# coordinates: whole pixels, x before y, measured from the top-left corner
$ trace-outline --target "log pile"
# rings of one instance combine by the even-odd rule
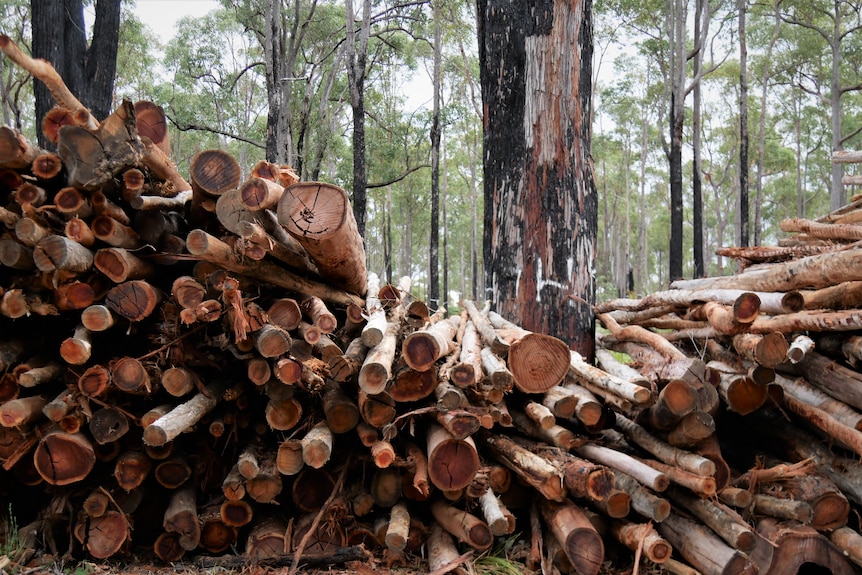
[[[152,102],[126,103],[100,123],[46,69],[0,36],[0,49],[48,85],[59,105],[42,125],[57,143],[57,154],[39,150],[15,131],[0,127],[0,490],[20,528],[14,564],[87,558],[128,560],[149,552],[168,563],[192,556],[203,569],[251,561],[292,567],[360,561],[393,565],[426,556],[429,572],[468,572],[465,562],[505,539],[524,540],[514,557],[536,570],[596,575],[605,562],[651,562],[673,573],[794,573],[805,563],[846,574],[860,563],[857,517],[862,498],[857,378],[852,284],[857,246],[830,240],[829,251],[749,270],[717,286],[684,286],[636,300],[607,301],[595,310],[606,329],[594,366],[551,335],[530,333],[476,302],[462,301],[460,313],[435,312],[410,296],[410,277],[389,286],[365,270],[365,256],[344,190],[321,182],[299,182],[289,167],[260,162],[246,175],[224,150],[203,150],[193,158],[187,179],[172,165],[164,115]],[[821,311],[839,298],[849,310]],[[757,274],[771,277],[763,285],[750,283]]]

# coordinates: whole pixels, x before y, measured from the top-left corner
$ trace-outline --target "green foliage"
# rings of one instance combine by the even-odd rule
[[[3,537],[0,541],[0,557],[5,556],[15,557],[21,548],[21,543],[18,536],[19,529],[16,516],[13,512],[12,503],[8,503],[7,514],[2,523],[2,529],[0,533]]]

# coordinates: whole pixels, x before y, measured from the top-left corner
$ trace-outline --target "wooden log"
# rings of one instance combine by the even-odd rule
[[[229,245],[197,228],[188,234],[186,244],[190,253],[220,266],[229,271],[249,276],[276,286],[303,293],[313,293],[322,299],[338,305],[347,305],[351,303],[362,304],[362,300],[357,296],[295,274],[282,267],[266,261],[244,261]]]
[[[279,357],[285,354],[290,350],[292,342],[290,335],[284,330],[272,324],[267,324],[260,329],[255,335],[254,340],[254,346],[258,353],[265,358],[274,358]]]
[[[756,574],[759,569],[743,554],[727,545],[705,526],[675,513],[671,513],[667,519],[659,524],[658,530],[682,556],[685,560],[705,575]]]
[[[634,523],[626,520],[616,519],[611,524],[611,532],[615,539],[636,553],[641,549],[645,557],[654,563],[662,564],[669,560],[672,552],[672,545],[661,537],[650,523]]]
[[[122,283],[109,290],[105,296],[105,303],[111,311],[133,322],[141,321],[151,315],[161,300],[161,294],[155,287],[143,280],[131,280]]]
[[[552,336],[527,332],[519,328],[513,330],[509,328],[508,366],[514,378],[515,387],[525,393],[541,393],[560,383],[568,371],[570,363],[570,350],[564,342]]]
[[[843,366],[823,355],[816,352],[810,352],[798,365],[802,374],[812,384],[818,387],[832,396],[857,409],[862,410],[862,376],[856,371]]]
[[[248,496],[257,503],[266,504],[275,502],[282,489],[282,480],[277,468],[275,451],[271,453],[267,452],[260,457],[258,474],[251,478],[247,478],[245,485],[245,489]]]
[[[3,125],[0,129],[0,167],[19,170],[29,167],[39,154],[39,149],[28,141],[20,132]],[[8,37],[5,40],[0,37],[0,46],[5,52],[5,48]]]
[[[45,433],[39,441],[33,456],[34,465],[40,476],[49,484],[59,486],[71,484],[81,480],[87,476],[95,465],[95,452],[92,444],[83,433],[67,433],[56,429]]]
[[[76,188],[72,187],[66,187],[59,190],[54,197],[54,204],[57,212],[61,214],[68,219],[77,218],[89,219],[92,215],[93,209],[89,199]]]
[[[862,414],[848,406],[847,404],[836,399],[826,393],[819,388],[811,385],[803,378],[792,379],[776,373],[775,381],[784,391],[785,395],[789,395],[811,406],[818,408],[845,426],[862,432]]]
[[[165,458],[157,464],[154,470],[154,477],[159,485],[168,489],[174,490],[186,483],[193,473],[190,464],[184,457],[178,456]]]
[[[448,320],[440,321],[422,330],[414,332],[404,338],[401,351],[404,359],[409,366],[418,371],[428,371],[435,362],[450,352],[458,325],[459,319],[456,315]]]
[[[44,83],[57,103],[71,113],[76,122],[90,130],[96,130],[99,124],[95,118],[80,102],[67,87],[58,73],[48,61],[41,59],[34,59],[22,52],[15,43],[7,35],[1,35],[0,40],[0,49],[16,64]]]
[[[726,487],[719,491],[718,492],[718,497],[721,502],[738,509],[750,509],[753,499],[753,494],[747,489],[732,487]]]
[[[319,329],[322,334],[329,334],[336,330],[337,324],[335,316],[328,310],[324,301],[318,297],[314,296],[309,296],[302,301],[300,307],[302,311],[309,319]]]
[[[385,535],[385,543],[387,548],[393,551],[400,553],[406,549],[407,545],[410,527],[410,515],[406,505],[402,501],[394,505],[391,510],[389,523]]]
[[[54,422],[58,422],[68,415],[77,404],[77,399],[73,391],[66,389],[58,394],[55,398],[47,403],[43,408],[43,412],[47,418]]]
[[[122,411],[112,406],[106,406],[93,412],[89,420],[88,427],[90,434],[98,445],[106,445],[114,443],[128,433],[130,426],[128,419]]]
[[[19,398],[6,401],[0,405],[0,425],[7,427],[18,427],[30,425],[36,422],[43,417],[42,409],[47,404],[48,399],[42,396],[30,396],[32,397]]]
[[[320,182],[299,182],[288,187],[280,198],[277,208],[278,220],[303,246],[323,277],[327,277],[340,287],[357,294],[364,294],[367,287],[367,275],[364,243],[359,234],[347,194],[340,187]]]
[[[200,525],[198,519],[196,504],[196,495],[193,488],[184,488],[173,493],[169,504],[164,514],[163,526],[165,531],[179,534],[178,541],[181,547],[187,551],[193,550],[198,546],[200,539]]]
[[[711,477],[704,477],[684,470],[672,465],[650,459],[638,459],[644,464],[666,475],[670,482],[682,486],[703,497],[712,497],[716,495],[716,488],[717,484],[715,478]]]
[[[136,256],[124,248],[102,248],[95,253],[93,263],[96,268],[117,284],[130,280],[142,279],[152,276],[155,269],[151,263]]]
[[[387,386],[387,392],[396,402],[405,402],[418,401],[432,394],[439,385],[438,374],[436,370],[430,370],[423,372],[417,371],[407,366],[400,358],[394,366],[394,373]]]
[[[582,510],[573,503],[557,503],[549,501],[543,501],[540,506],[542,515],[550,530],[562,547],[569,560],[575,568],[576,572],[585,575],[596,575],[604,562],[604,545],[603,540]]]
[[[371,395],[379,394],[385,390],[387,382],[392,377],[392,365],[395,357],[397,342],[398,325],[391,321],[387,326],[383,339],[376,345],[368,350],[358,374],[358,382],[361,389]]]
[[[575,351],[570,351],[570,370],[580,377],[599,387],[607,390],[631,402],[636,405],[645,406],[654,402],[655,398],[649,389],[608,373],[588,363]]]
[[[786,359],[789,346],[783,334],[778,332],[763,335],[747,333],[734,336],[733,341],[734,349],[744,358],[764,366],[773,368]]]
[[[642,427],[621,415],[617,415],[617,426],[626,436],[661,460],[667,463],[672,463],[701,476],[709,476],[715,474],[715,465],[712,461],[693,453],[680,450],[656,438]]]
[[[341,383],[346,382],[359,373],[368,351],[368,349],[360,337],[352,339],[343,355],[330,359],[329,363],[330,373],[335,381]]]
[[[133,450],[129,450],[122,453],[117,459],[114,468],[114,475],[120,487],[126,491],[131,491],[140,487],[151,471],[153,466],[153,462],[147,455],[140,451]]]
[[[573,452],[585,459],[599,463],[616,470],[624,472],[632,476],[640,483],[657,492],[665,491],[670,483],[668,476],[661,472],[622,452],[603,446],[592,444],[587,444],[571,448]]]
[[[89,554],[96,559],[106,559],[116,554],[130,538],[131,527],[125,514],[116,510],[110,510],[98,517],[90,518],[88,522],[83,528],[82,540]]]
[[[192,159],[189,166],[190,181],[191,187],[195,192],[205,198],[217,198],[226,192],[238,188],[241,179],[240,166],[234,157],[225,151],[217,149],[208,149],[197,153]]]
[[[244,555],[249,558],[263,559],[269,557],[279,556],[285,553],[285,549],[289,547],[289,538],[287,534],[287,523],[278,516],[269,516],[258,520],[251,528],[247,537]]]
[[[757,523],[758,534],[766,541],[761,547],[767,549],[764,557],[760,557],[760,570],[771,574],[788,575],[797,573],[805,569],[817,569],[837,575],[848,575],[857,572],[827,538],[809,526],[788,522],[782,522],[767,518]]]
[[[435,486],[444,491],[451,491],[465,488],[474,478],[480,467],[479,457],[474,441],[469,437],[458,439],[440,425],[432,424],[429,428],[427,434],[427,454],[429,479]]]
[[[841,527],[832,531],[829,536],[831,542],[850,560],[858,566],[862,568],[862,537],[860,534],[848,527]]]
[[[457,539],[476,549],[486,549],[490,547],[494,538],[487,524],[475,516],[446,503],[440,498],[431,503],[430,509],[434,518],[441,527]]]
[[[256,177],[251,177],[239,187],[239,194],[241,201],[249,210],[254,211],[276,208],[279,200],[284,192],[284,188],[276,182],[262,178]]]
[[[33,252],[33,259],[36,266],[40,271],[47,272],[59,270],[75,273],[81,273],[90,269],[93,263],[93,253],[88,249],[80,244],[65,237],[56,235],[49,235],[36,242]],[[27,221],[23,218],[19,223]]]
[[[495,458],[535,488],[548,499],[554,501],[563,501],[567,495],[563,482],[563,475],[561,471],[545,459],[531,452],[513,441],[509,438],[501,435],[485,434],[481,443],[488,448]]]
[[[428,567],[432,573],[446,573],[450,572],[459,575],[466,575],[467,571],[460,566],[464,559],[459,553],[454,543],[452,536],[436,522],[432,522],[429,531],[428,539],[427,543],[428,547]]]
[[[195,424],[218,404],[221,395],[228,386],[227,382],[223,380],[216,380],[210,384],[203,390],[184,403],[180,404],[144,429],[143,438],[145,444],[151,446],[161,446],[171,441],[191,426]]]
[[[324,420],[315,425],[302,439],[302,450],[303,460],[305,464],[315,469],[319,469],[328,462],[332,454],[333,442],[333,434]]]
[[[20,270],[29,270],[34,269],[35,265],[33,258],[33,249],[16,241],[9,239],[2,239],[0,242],[0,263],[9,268]]]
[[[733,548],[748,554],[754,549],[757,542],[756,532],[746,524],[744,519],[730,509],[706,499],[699,498],[686,491],[677,488],[669,490],[669,496],[676,504],[687,510],[711,529]]]
[[[29,388],[48,383],[59,378],[64,373],[65,369],[60,363],[53,361],[47,361],[42,365],[34,366],[20,374],[18,378],[19,385],[23,388]]]

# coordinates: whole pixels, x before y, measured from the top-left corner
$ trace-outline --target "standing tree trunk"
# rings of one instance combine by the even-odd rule
[[[48,60],[61,76],[72,93],[76,95],[98,120],[106,119],[111,110],[119,36],[120,14],[120,0],[99,0],[95,2],[95,16],[91,45],[87,47],[87,35],[84,23],[83,0],[31,0],[32,30],[32,57]],[[37,125],[55,104],[46,86],[40,82],[34,82]],[[51,145],[39,129],[38,138],[39,146],[45,148]]]
[[[739,155],[739,183],[740,189],[739,193],[740,209],[740,246],[749,246],[749,160],[748,96],[747,50],[746,31],[746,0],[738,0],[738,28],[740,48],[740,69],[739,126],[740,146]]]
[[[693,241],[694,277],[704,277],[705,273],[703,228],[703,202],[701,172],[701,153],[702,111],[701,82],[696,80],[693,91],[692,140],[693,154],[692,181],[693,205]],[[705,33],[706,26],[703,22],[704,12],[708,15],[708,11],[704,10],[704,0],[699,0],[696,5],[694,36],[695,46],[702,46],[702,38]],[[702,74],[703,56],[703,49],[699,49],[694,56],[694,75],[697,79]]]
[[[365,238],[367,177],[365,131],[364,87],[366,76],[366,64],[371,22],[371,0],[362,0],[362,16],[357,30],[354,13],[353,0],[345,0],[347,32],[347,66],[353,121],[353,209],[360,237]]]
[[[597,226],[597,201],[589,153],[590,147],[592,27],[591,0],[569,2],[546,0],[520,3],[497,0],[477,0],[481,79],[485,113],[484,157],[486,285],[501,314],[529,331],[556,334],[585,357],[592,357],[594,346],[592,304],[595,298],[594,267]]]
[[[669,120],[670,136],[670,146],[668,153],[670,180],[670,200],[671,222],[669,250],[669,280],[672,281],[683,277],[683,185],[682,162],[682,144],[685,109],[684,105],[686,73],[685,69],[686,55],[685,34],[687,13],[685,0],[672,0],[672,11],[670,15],[672,35],[671,42],[671,73],[669,78],[671,95]]]
[[[440,114],[442,74],[441,70],[442,50],[442,29],[440,0],[436,0],[432,3],[434,24],[433,86],[433,100],[432,123],[430,131],[431,149],[431,201],[429,259],[429,283],[428,300],[433,310],[440,307],[439,262],[440,220],[440,160],[441,138]]]

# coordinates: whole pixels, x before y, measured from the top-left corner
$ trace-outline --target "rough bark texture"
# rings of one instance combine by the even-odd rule
[[[588,152],[590,139],[592,29],[590,0],[568,3],[541,1],[529,8],[527,4],[482,0],[478,1],[480,58],[484,107],[485,233],[486,285],[502,314],[530,331],[555,334],[587,358],[592,358],[594,345],[591,310],[595,292],[593,274],[597,225],[597,202]],[[572,230],[561,237],[558,230]]]

